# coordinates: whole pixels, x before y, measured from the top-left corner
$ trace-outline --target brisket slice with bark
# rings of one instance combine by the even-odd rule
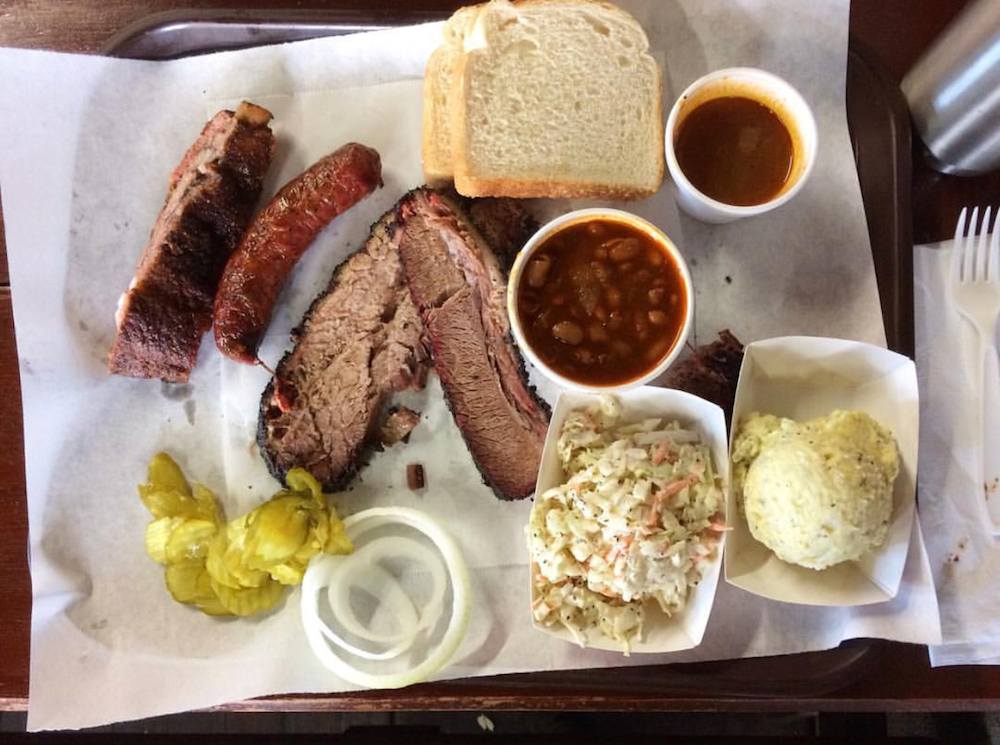
[[[688,392],[717,404],[725,411],[727,422],[731,420],[737,384],[743,357],[743,346],[739,341],[727,328],[719,333],[719,340],[697,347],[692,355],[671,367],[664,381],[664,386]]]
[[[337,268],[326,291],[313,302],[296,334],[297,344],[279,363],[276,374],[263,393],[259,419],[258,444],[273,475],[281,481],[291,467],[307,468],[328,490],[342,488],[356,472],[365,448],[375,440],[383,405],[394,392],[410,387],[422,387],[427,360],[421,321],[404,280],[397,250],[396,217],[394,209],[377,221],[365,245]]]
[[[235,112],[223,110],[213,117],[171,175],[167,200],[155,224],[130,287],[121,298],[116,316],[117,335],[109,355],[110,373],[184,383],[194,365],[202,337],[211,325],[214,296],[227,259],[242,237],[256,205],[274,149],[274,137],[267,125],[272,115],[264,109],[244,101]]]
[[[400,253],[403,269],[414,301],[420,311],[433,351],[434,364],[453,416],[484,479],[503,500],[528,497],[534,490],[550,411],[527,384],[523,362],[512,340],[505,302],[506,283],[497,257],[457,203],[430,189],[420,189],[409,194],[400,204]]]
[[[549,411],[525,385],[523,366],[510,340],[503,294],[504,280],[492,251],[484,245],[477,228],[512,246],[530,223],[521,209],[497,200],[467,219],[456,204],[447,202],[428,190],[415,190],[377,223],[364,247],[338,267],[326,291],[314,301],[296,334],[296,347],[283,358],[262,397],[257,440],[270,471],[281,481],[290,467],[305,467],[330,490],[343,487],[353,476],[369,448],[404,435],[418,418],[402,416],[403,408],[383,419],[384,410],[393,393],[409,386],[422,387],[429,361],[425,344],[428,332],[436,354],[435,364],[455,418],[485,478],[503,497],[523,497],[533,490]],[[409,284],[401,260],[400,242],[408,243]],[[465,272],[459,270],[455,257],[462,258]],[[444,242],[455,243],[453,257]],[[426,331],[420,316],[430,322]]]

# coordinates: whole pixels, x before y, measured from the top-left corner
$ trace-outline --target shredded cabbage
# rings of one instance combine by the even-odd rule
[[[546,625],[562,624],[582,647],[593,630],[621,643],[627,656],[634,640],[641,640],[646,601],[652,601],[670,617],[685,607],[690,589],[699,583],[705,568],[716,555],[722,523],[723,499],[721,481],[714,470],[709,451],[696,432],[655,417],[623,424],[621,405],[615,397],[604,395],[583,409],[571,412],[564,422],[557,446],[566,481],[536,497],[527,531],[534,572],[534,619]]]

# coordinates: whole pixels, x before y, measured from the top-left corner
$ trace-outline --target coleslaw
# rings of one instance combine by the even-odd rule
[[[602,394],[591,404],[566,416],[557,446],[566,481],[536,497],[527,530],[534,586],[533,616],[544,625],[562,624],[581,646],[586,646],[588,635],[595,631],[621,643],[627,656],[634,640],[641,640],[647,600],[670,617],[684,608],[691,588],[697,585],[718,548],[720,532],[726,530],[721,517],[724,501],[721,480],[713,468],[709,450],[696,432],[675,421],[650,418],[634,423],[623,423],[621,404],[616,398]]]

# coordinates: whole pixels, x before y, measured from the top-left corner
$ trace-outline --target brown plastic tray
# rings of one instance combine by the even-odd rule
[[[910,199],[910,129],[908,113],[897,86],[852,39],[848,52],[847,99],[848,120],[865,208],[889,348],[913,356],[912,263]],[[426,685],[427,690],[446,691],[453,697],[462,689],[495,690],[511,695],[545,692],[621,694],[650,693],[739,698],[814,697],[835,691],[858,679],[877,662],[885,642],[852,639],[829,651],[717,662],[538,673],[472,678]],[[180,11],[153,15],[121,31],[101,51],[111,56],[150,60],[162,60],[223,50],[373,30],[444,18],[448,13],[332,11]],[[309,708],[313,695],[296,699]]]

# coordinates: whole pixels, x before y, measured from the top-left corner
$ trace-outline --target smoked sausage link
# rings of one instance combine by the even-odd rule
[[[220,282],[214,306],[214,332],[217,346],[223,354],[237,361],[253,364],[257,362],[257,350],[279,293],[289,273],[320,231],[334,219],[381,185],[381,164],[378,152],[364,145],[349,143],[319,161],[283,187],[255,217],[237,249],[229,259]]]

